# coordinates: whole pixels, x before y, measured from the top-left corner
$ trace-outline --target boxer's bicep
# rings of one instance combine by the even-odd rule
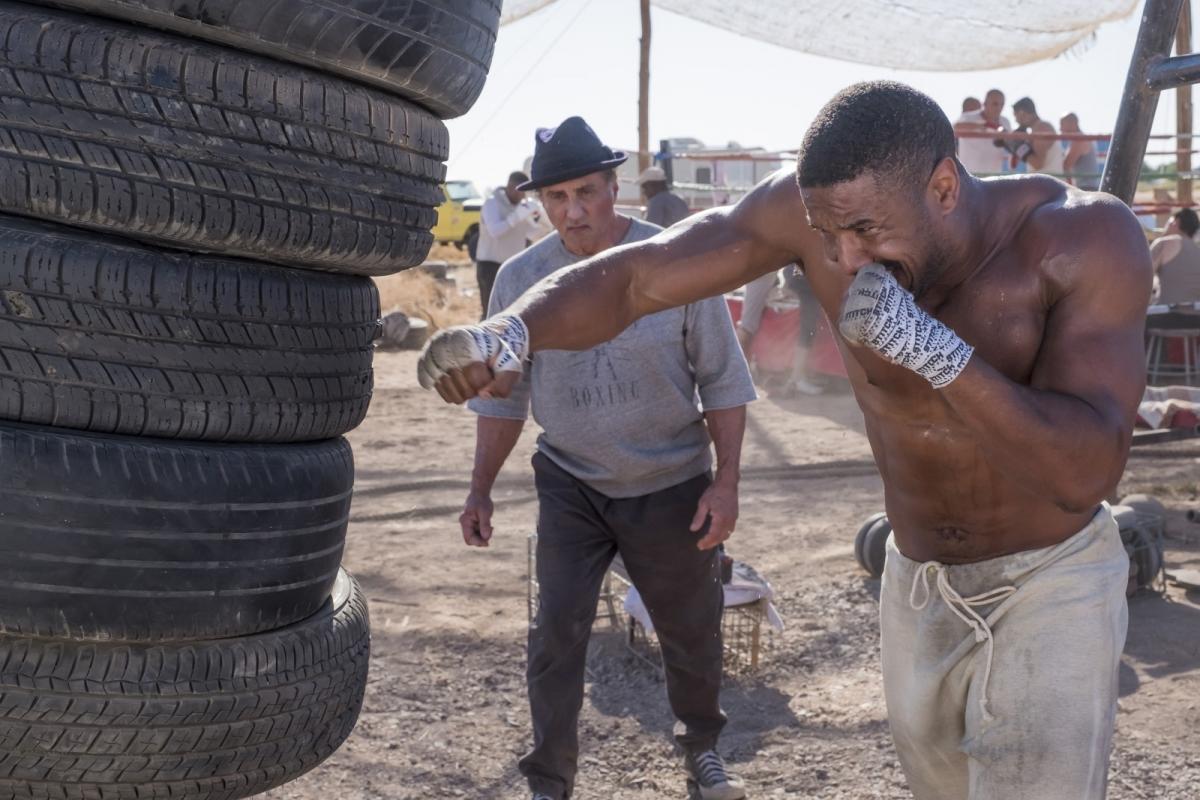
[[[748,282],[755,277],[807,256],[815,235],[808,227],[803,203],[793,177],[781,174],[767,179],[734,207],[714,209],[698,214],[649,239],[613,248],[545,277],[514,302],[508,310],[520,316],[528,327],[532,351],[547,349],[584,350],[614,337],[640,317],[721,294]]]
[[[1145,384],[1144,328],[1151,283],[1150,263],[1144,240],[1098,236],[1084,243],[1079,254],[1079,268],[1061,297],[1051,307],[1032,381],[1034,387],[1078,397],[1087,403],[1109,423],[1119,425],[1124,432],[1131,427]]]
[[[694,302],[735,289],[762,275],[804,258],[812,250],[819,252],[819,242],[808,228],[804,207],[793,174],[780,173],[767,179],[735,205],[702,212],[674,226],[647,243],[654,251],[654,257],[643,259],[634,270],[632,288],[640,315]]]

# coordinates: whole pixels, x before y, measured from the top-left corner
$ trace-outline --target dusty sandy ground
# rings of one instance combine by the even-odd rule
[[[349,742],[322,767],[264,796],[276,800],[467,798],[482,800],[528,797],[514,763],[531,738],[523,687],[527,535],[533,527],[536,507],[529,464],[535,438],[531,424],[497,484],[497,536],[489,550],[468,550],[461,542],[456,518],[465,495],[473,450],[474,417],[415,387],[413,353],[380,353],[377,362],[377,391],[368,420],[352,436],[359,471],[346,562],[370,596],[374,648],[371,679],[361,720]],[[889,739],[878,668],[876,602],[878,582],[864,576],[852,557],[853,536],[861,520],[882,507],[882,493],[855,405],[848,393],[798,400],[761,400],[750,408],[740,522],[730,550],[772,580],[788,628],[772,638],[759,671],[727,682],[723,700],[730,720],[721,748],[749,784],[752,798],[910,798]],[[1130,633],[1122,665],[1120,709],[1110,797],[1192,800],[1200,795],[1200,598],[1171,587],[1165,596],[1144,593],[1131,600]],[[670,718],[660,676],[624,650],[620,635],[598,622],[589,657],[589,680],[580,726],[582,767],[576,796],[587,800],[685,798],[684,782],[670,748]],[[1200,445],[1183,443],[1134,455],[1121,492],[1153,491],[1171,507],[1168,566],[1200,566],[1200,528],[1183,517],[1197,500]]]

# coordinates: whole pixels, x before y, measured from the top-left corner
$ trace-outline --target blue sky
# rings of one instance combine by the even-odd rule
[[[881,77],[907,82],[930,94],[953,116],[967,94],[981,97],[988,88],[1002,88],[1010,104],[1023,94],[1034,98],[1041,116],[1054,122],[1069,110],[1078,113],[1085,132],[1112,131],[1139,21],[1139,15],[1101,27],[1091,45],[1049,61],[995,71],[944,73],[893,70],[816,57],[747,39],[656,8],[653,12],[651,107],[651,140],[692,135],[714,146],[733,141],[775,149],[796,148],[812,115],[840,88],[857,81]],[[636,147],[638,67],[640,24],[637,0],[561,0],[553,5],[500,31],[489,81],[476,106],[466,116],[447,122],[451,135],[450,178],[473,179],[483,188],[498,184],[531,153],[535,127],[554,125],[570,115],[583,115],[606,141],[615,147]],[[1174,95],[1163,93],[1154,132],[1167,133],[1174,131]]]

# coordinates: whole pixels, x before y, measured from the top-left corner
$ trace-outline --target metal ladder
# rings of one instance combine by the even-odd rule
[[[1118,116],[1101,182],[1101,190],[1116,196],[1127,204],[1132,204],[1136,190],[1138,178],[1161,91],[1200,81],[1200,54],[1170,56],[1184,0],[1146,0]]]

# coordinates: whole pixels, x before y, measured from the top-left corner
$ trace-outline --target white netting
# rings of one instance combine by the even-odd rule
[[[1138,0],[912,0],[905,2],[877,0],[652,0],[652,5],[745,36],[800,51],[843,60],[902,69],[962,71],[1001,68],[1055,57],[1090,36],[1100,24],[1127,16],[1139,6]],[[550,0],[505,0],[503,23],[514,21],[554,2]],[[629,13],[637,13],[631,3]]]
[[[501,21],[502,26],[527,16],[552,3],[557,0],[504,0]]]

